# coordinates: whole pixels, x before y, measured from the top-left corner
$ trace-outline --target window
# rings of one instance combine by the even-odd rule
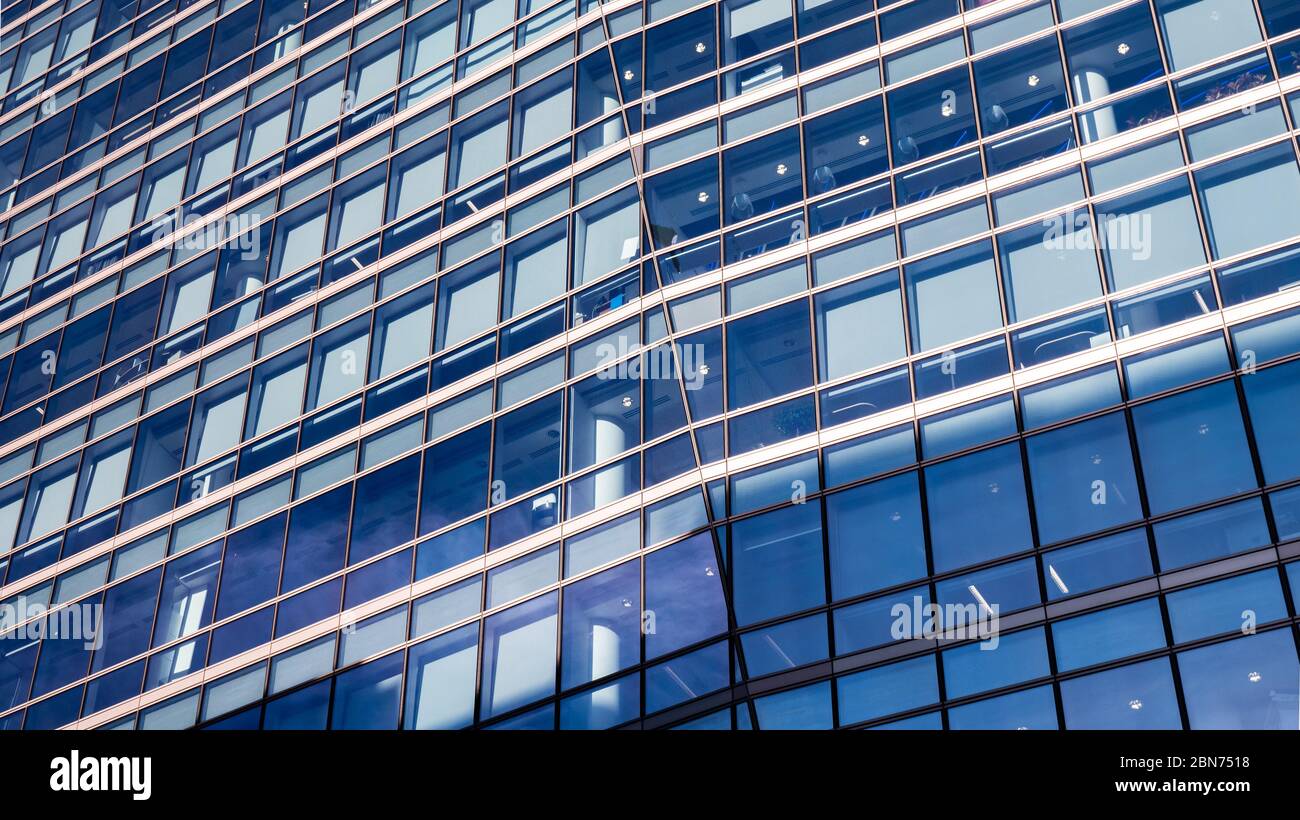
[[[1252,624],[1264,624],[1288,617],[1276,570],[1268,569],[1170,593],[1166,598],[1174,640],[1181,643],[1216,635],[1233,633],[1242,629],[1246,613],[1253,613]]]
[[[926,469],[926,495],[935,571],[941,572],[1031,548],[1033,544],[1030,532],[1019,446],[1013,442],[934,465]],[[996,519],[1000,525],[993,531],[982,523]]]
[[[967,68],[963,67],[947,71],[887,93],[890,115],[891,153],[895,166],[902,166],[969,143],[976,138],[974,107]]]
[[[727,65],[769,50],[792,40],[794,36],[791,17],[791,5],[789,0],[724,0],[721,9],[723,33],[723,64]]]
[[[647,555],[645,559],[646,612],[654,614],[654,629],[645,629],[646,656],[648,660],[721,633],[727,629],[727,611],[723,601],[720,575],[712,534],[705,532]]]
[[[371,352],[370,372],[372,380],[388,376],[428,356],[432,337],[434,288],[432,283],[385,304],[375,312],[375,343]]]
[[[455,49],[456,8],[449,4],[416,18],[406,26],[403,53],[402,80],[406,80],[420,74],[452,56]]]
[[[716,158],[708,157],[653,177],[645,182],[645,199],[652,240],[658,249],[717,230],[720,226],[718,211],[719,190]]]
[[[473,722],[478,644],[478,624],[471,624],[412,647],[409,651],[406,704],[404,726],[409,729],[458,729]]]
[[[317,337],[313,343],[311,374],[306,409],[311,410],[328,404],[361,387],[364,381],[366,356],[369,342],[369,316],[362,316],[346,324]]]
[[[191,421],[186,466],[200,463],[238,444],[244,412],[247,386],[246,377],[238,376],[218,386],[205,391],[194,399],[194,415]]]
[[[646,93],[651,94],[667,90],[717,67],[716,40],[716,10],[710,7],[676,19],[664,25],[654,27],[646,31]]]
[[[1060,685],[1066,729],[1182,729],[1169,661],[1163,657],[1153,660],[1064,681]]]
[[[582,209],[575,214],[573,225],[573,285],[578,286],[593,281],[640,257],[640,210],[635,188],[629,187]]]
[[[997,237],[1011,322],[1022,321],[1100,296],[1101,288],[1089,217],[1086,212],[1067,212],[1043,219],[1042,224],[1032,224]]]
[[[807,300],[801,299],[729,323],[726,328],[727,348],[727,390],[729,407],[738,408],[770,399],[812,384],[812,359]]]
[[[800,200],[803,195],[801,173],[799,134],[796,128],[789,128],[723,152],[723,174],[726,221],[728,225],[772,212]]]
[[[988,135],[1054,115],[1068,108],[1065,79],[1060,62],[1060,55],[1055,37],[1048,38],[1016,47],[974,64],[975,83],[980,105],[980,115],[983,134]]]
[[[372,557],[412,539],[415,535],[419,481],[420,458],[416,453],[357,480],[355,505],[353,510],[348,564],[354,564]]]
[[[1187,706],[1189,725],[1191,729],[1290,729],[1298,723],[1294,694],[1300,674],[1292,630],[1282,629],[1179,653],[1178,664]]]
[[[564,605],[562,651],[562,689],[603,678],[637,663],[640,657],[639,638],[641,631],[640,582],[640,562],[633,560],[564,588]]]
[[[925,576],[927,571],[924,534],[917,473],[912,472],[826,496],[826,512],[830,558],[832,597],[839,600]]]
[[[822,194],[867,178],[887,170],[888,164],[883,107],[880,96],[835,110],[804,123],[805,152],[807,161],[806,170],[810,195]]]
[[[275,596],[277,591],[287,513],[281,513],[230,535],[226,540],[226,548],[222,563],[220,590],[215,618],[219,620],[253,607]]]
[[[832,380],[906,356],[906,347],[898,275],[896,271],[887,272],[818,294],[814,298],[816,312],[818,343],[818,376],[821,381]]]
[[[1261,37],[1253,6],[1246,0],[1157,0],[1156,6],[1172,69],[1176,71],[1249,46],[1260,41]]]
[[[483,638],[484,642],[480,718],[486,719],[555,693],[556,684],[555,658],[558,618],[558,593],[551,592],[490,617],[484,621]]]
[[[1039,627],[998,637],[995,649],[990,640],[966,644],[943,652],[943,665],[947,698],[957,698],[1049,675],[1048,657],[1043,628]]]
[[[1152,598],[1146,600],[1056,622],[1051,625],[1054,649],[1059,671],[1066,672],[1164,647],[1166,642],[1161,610],[1158,599]]]
[[[80,482],[71,517],[77,519],[88,513],[95,512],[117,501],[122,497],[130,455],[132,430],[125,430],[108,439],[100,442],[87,449],[83,457]]]
[[[561,71],[547,80],[528,87],[514,98],[511,157],[521,157],[561,137],[571,129],[572,109],[572,77],[569,71]]]
[[[841,725],[845,725],[875,719],[938,702],[939,698],[935,659],[934,654],[895,663],[838,678],[836,684],[839,703],[839,716]]]
[[[245,439],[250,439],[276,428],[299,415],[301,411],[303,390],[307,371],[308,345],[303,344],[258,366],[253,373],[248,413],[244,433]]]
[[[434,200],[443,193],[446,155],[444,131],[441,135],[428,139],[392,158],[387,205],[387,219],[391,221],[412,212],[423,205]]]
[[[1294,409],[1300,401],[1300,363],[1290,363],[1257,371],[1242,380],[1254,435],[1266,482],[1273,483],[1286,480],[1300,475],[1300,441],[1294,434]]]
[[[321,256],[327,218],[326,207],[329,198],[327,194],[297,207],[276,219],[271,257],[269,279],[274,280],[295,271]]]
[[[286,141],[290,119],[291,92],[286,92],[253,108],[244,118],[243,130],[237,167],[242,168],[259,161],[284,148]]]
[[[168,563],[162,587],[156,624],[154,628],[152,646],[158,646],[191,635],[208,625],[211,621],[217,580],[221,564],[222,543],[218,541]],[[202,666],[202,657],[194,657],[195,643],[179,646],[177,653],[171,660],[171,672],[176,675],[187,673],[193,665]]]
[[[1217,259],[1234,255],[1300,234],[1300,217],[1292,207],[1262,207],[1262,203],[1275,199],[1280,191],[1294,192],[1300,185],[1300,172],[1290,142],[1249,153],[1199,171],[1195,175],[1204,210],[1213,258]]]
[[[435,350],[442,350],[466,340],[491,326],[497,317],[497,305],[500,269],[499,259],[493,254],[456,270],[442,277],[439,282],[438,309],[436,324],[437,332]]]
[[[1046,553],[1043,562],[1043,576],[1049,600],[1085,593],[1151,575],[1153,570],[1149,541],[1145,529],[1136,529]]]
[[[1065,30],[1062,35],[1077,103],[1085,104],[1119,92],[1164,73],[1149,9],[1145,6],[1133,6]],[[1099,113],[1093,124],[1097,132],[1093,137],[1099,139],[1118,133],[1114,115],[1103,116]]]
[[[734,580],[734,604],[738,623],[744,625],[825,603],[820,512],[814,504],[792,506],[735,523],[731,528],[731,545]]]
[[[507,141],[509,101],[503,101],[455,126],[452,130],[448,189],[454,190],[481,177],[505,164],[507,157]]]
[[[562,294],[567,287],[568,227],[567,220],[560,220],[507,246],[505,253],[502,319],[509,319],[522,314]],[[599,239],[598,232],[593,238]]]
[[[1179,177],[1155,185],[1142,191],[1096,205],[1098,234],[1112,289],[1120,290],[1206,263],[1205,254],[1200,240],[1199,229],[1186,177]]]
[[[1030,438],[1026,441],[1040,541],[1049,543],[1100,530],[1140,518],[1142,513],[1129,444],[1128,430],[1122,413],[1116,413]]]
[[[403,652],[397,652],[344,673],[336,679],[330,727],[337,730],[392,729],[397,728],[400,705],[403,667]]]
[[[346,182],[334,190],[334,200],[331,210],[327,251],[344,247],[378,228],[382,221],[386,167],[382,164]]]
[[[382,39],[364,48],[352,56],[349,72],[348,89],[351,95],[352,108],[363,106],[394,86],[397,80],[399,54],[401,43],[401,32],[393,32]]]
[[[1002,319],[990,243],[985,240],[968,247],[946,252],[905,267],[913,349],[917,351],[934,349],[1000,326]]]
[[[1253,488],[1256,484],[1235,390],[1232,382],[1223,382],[1135,407],[1133,417],[1151,512],[1157,514]]]

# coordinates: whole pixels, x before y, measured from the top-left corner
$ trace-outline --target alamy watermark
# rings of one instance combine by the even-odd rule
[[[186,213],[179,204],[173,210],[156,216],[152,223],[152,241],[154,245],[196,251],[202,251],[227,245],[231,249],[239,250],[242,260],[249,261],[259,259],[262,255],[261,232],[255,229],[261,221],[260,215],[249,213],[229,214],[224,217],[205,222],[202,217],[194,213]]]
[[[42,602],[30,600],[25,596],[19,596],[15,601],[0,604],[0,640],[34,641],[39,640],[70,640],[81,641],[86,650],[101,648],[103,642],[102,631],[102,605],[97,603],[84,603],[61,607],[52,611]]]
[[[964,604],[950,603],[942,605],[926,602],[919,596],[913,596],[911,602],[898,602],[891,607],[890,614],[894,619],[891,625],[891,636],[896,640],[923,639],[931,640],[941,638],[949,640],[979,639],[981,651],[997,650],[999,643],[999,605],[987,602],[973,585],[968,587],[977,603]]]
[[[1152,218],[1150,213],[1113,214],[1098,214],[1099,237],[1096,241],[1090,226],[1091,220],[1086,210],[1077,211],[1072,209],[1062,214],[1043,220],[1043,248],[1056,251],[1072,250],[1093,251],[1095,241],[1100,243],[1102,248],[1113,252],[1128,251],[1134,261],[1145,261],[1150,258],[1152,249]]]
[[[711,369],[705,359],[704,345],[699,343],[664,345],[635,356],[628,357],[634,348],[621,336],[616,343],[603,343],[597,346],[596,354],[599,367],[598,378],[604,380],[617,380],[624,379],[641,380],[676,379],[679,372],[687,390],[700,390]]]

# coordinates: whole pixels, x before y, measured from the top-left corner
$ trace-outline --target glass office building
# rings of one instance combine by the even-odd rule
[[[1293,728],[1298,727],[1297,605],[1300,576],[1300,3],[1281,0],[11,0],[0,8],[0,718],[5,728]]]

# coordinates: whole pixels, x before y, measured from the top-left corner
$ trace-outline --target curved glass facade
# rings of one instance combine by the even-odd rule
[[[0,7],[0,727],[35,728],[1272,728],[1297,727],[1300,566],[1300,243],[1300,12],[1287,0],[373,0],[25,0]]]

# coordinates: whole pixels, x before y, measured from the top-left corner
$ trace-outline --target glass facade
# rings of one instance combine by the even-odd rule
[[[1300,582],[1300,190],[1300,9],[1285,0],[467,0],[15,0],[0,7],[0,726],[7,728],[1062,728],[1295,728],[1298,724],[1297,596]]]

